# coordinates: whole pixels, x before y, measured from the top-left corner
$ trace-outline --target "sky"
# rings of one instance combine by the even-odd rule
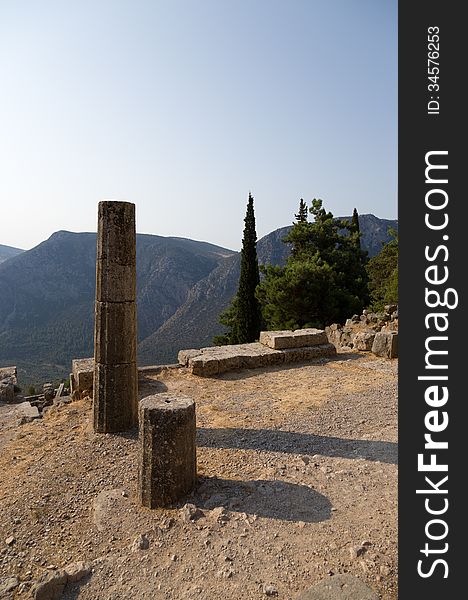
[[[137,232],[205,240],[234,250],[239,248],[249,191],[254,196],[258,237],[292,222],[300,199],[322,198],[325,207],[337,216],[351,215],[353,208],[384,218],[397,217],[397,1],[391,0],[0,0],[0,244],[29,249],[50,236],[55,230],[96,231],[97,203],[104,199],[129,200],[137,205]]]

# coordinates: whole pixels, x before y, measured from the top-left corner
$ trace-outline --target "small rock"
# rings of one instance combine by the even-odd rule
[[[2,598],[17,588],[19,584],[19,579],[15,576],[11,577],[8,577],[0,580],[0,598]]]
[[[10,536],[5,539],[5,544],[9,546],[12,546],[16,541],[16,539],[12,536]]]
[[[148,538],[144,535],[142,534],[137,537],[134,541],[131,548],[132,552],[137,552],[140,550],[147,550],[149,547],[149,542]]]
[[[391,570],[387,565],[381,565],[379,571],[380,569],[380,573],[383,577],[387,577],[390,574]]]
[[[187,503],[182,508],[180,511],[180,515],[185,522],[192,522],[204,516],[203,512],[193,504]]]
[[[272,585],[268,585],[264,584],[263,587],[263,593],[267,596],[274,596],[278,595],[278,592],[276,588]]]
[[[224,507],[217,507],[211,511],[211,517],[217,522],[221,524],[226,524],[229,520],[229,516],[226,511]]]
[[[355,559],[363,554],[364,554],[365,550],[362,546],[354,546],[349,548],[349,551],[351,559]]]
[[[171,517],[167,517],[169,518],[164,518],[159,525],[159,528],[162,530],[168,530],[175,524],[175,520]]]
[[[61,596],[68,580],[68,576],[64,570],[61,569],[56,571],[49,571],[40,578],[32,590],[34,600],[58,600]]]
[[[91,566],[84,562],[80,561],[80,562],[73,563],[65,567],[65,571],[67,575],[69,583],[74,583],[81,580],[88,575],[91,571]]]

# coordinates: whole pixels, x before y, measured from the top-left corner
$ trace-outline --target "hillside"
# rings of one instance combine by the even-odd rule
[[[18,364],[20,382],[62,377],[69,372],[71,358],[92,355],[93,339],[93,319],[95,284],[95,257],[96,235],[92,233],[73,233],[62,231],[54,234],[47,240],[36,247],[0,265],[0,364]],[[161,326],[181,305],[196,282],[205,277],[233,251],[210,244],[189,240],[148,235],[137,235],[137,291],[139,338],[143,339]]]
[[[0,407],[0,470],[3,475],[0,496],[0,531],[4,543],[0,565],[0,581],[8,576],[19,598],[30,598],[34,583],[44,577],[60,577],[62,569],[82,560],[87,576],[67,585],[62,600],[126,600],[258,600],[270,597],[291,600],[317,582],[345,574],[361,580],[383,600],[397,599],[397,362],[374,357],[368,353],[342,353],[332,359],[234,372],[210,378],[198,378],[181,367],[140,379],[139,397],[162,392],[194,398],[197,408],[197,489],[171,509],[142,509],[137,495],[139,448],[136,431],[118,435],[93,434],[92,411],[90,399],[51,407],[43,418],[19,426],[14,406]],[[347,597],[360,600],[365,596],[354,594]],[[196,508],[181,508],[187,502]]]
[[[236,254],[228,258],[204,279],[198,282],[190,292],[184,304],[156,331],[139,344],[139,359],[142,364],[150,364],[155,362],[155,349],[158,349],[158,362],[165,363],[174,361],[180,348],[201,347],[210,345],[214,336],[225,331],[218,321],[218,316],[228,305],[237,288],[240,270],[240,255]],[[389,240],[388,231],[389,226],[397,230],[398,222],[380,219],[372,215],[359,215],[363,247],[372,257],[379,252],[383,244]],[[258,241],[257,250],[260,264],[269,264],[280,265],[284,263],[289,253],[289,246],[281,241],[291,227],[284,227],[272,232]],[[351,216],[343,218],[351,220]]]
[[[12,257],[0,265],[0,365],[17,364],[21,385],[66,377],[70,370],[70,359],[89,356],[93,354],[93,315],[95,284],[95,234],[59,231],[33,249]],[[140,364],[155,364],[175,361],[178,350],[184,347],[198,347],[210,344],[213,336],[222,331],[217,319],[236,291],[239,274],[239,254],[222,247],[189,239],[141,234],[137,237],[137,288],[139,359]],[[269,234],[257,242],[260,263],[282,264],[288,255],[288,246],[281,241],[289,228],[284,227]],[[371,215],[360,215],[364,246],[373,255],[387,237],[387,225],[396,226],[396,221],[385,221]]]
[[[23,252],[25,252],[21,249],[4,245],[0,244],[0,263],[2,263],[12,257],[22,253]]]

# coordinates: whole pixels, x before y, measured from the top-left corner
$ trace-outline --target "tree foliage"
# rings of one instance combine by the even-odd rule
[[[257,239],[254,209],[254,199],[249,193],[243,236],[241,254],[241,266],[238,291],[227,310],[220,317],[219,321],[229,329],[225,335],[215,337],[214,344],[230,344],[247,343],[258,340],[262,324],[260,304],[256,296],[256,289],[260,282],[258,261],[256,245]]]
[[[386,303],[398,303],[398,232],[390,228],[389,233],[392,239],[384,245],[380,253],[368,261],[367,268],[371,301],[370,307],[377,311],[382,310]]]
[[[299,211],[295,215],[296,222],[307,222],[308,220],[308,211],[307,206],[304,200],[301,197],[299,207]]]
[[[313,199],[309,212],[315,217],[313,222],[298,220],[283,241],[292,245],[291,253],[284,267],[267,266],[262,268],[264,277],[257,290],[257,296],[262,306],[263,316],[268,329],[300,328],[307,327],[323,327],[333,322],[342,322],[351,315],[361,311],[368,302],[367,273],[364,266],[366,253],[361,250],[359,241],[360,233],[352,223],[334,218],[333,214],[324,210],[321,199]]]

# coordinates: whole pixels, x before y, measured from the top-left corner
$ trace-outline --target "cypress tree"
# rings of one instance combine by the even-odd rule
[[[257,239],[254,209],[254,200],[251,194],[249,193],[242,244],[240,274],[238,291],[230,306],[220,317],[220,322],[230,329],[224,336],[217,336],[214,340],[214,344],[237,344],[248,343],[258,340],[262,324],[260,304],[255,295],[256,289],[260,282],[258,261],[256,245]]]
[[[256,289],[260,282],[258,261],[256,245],[257,239],[254,209],[254,199],[249,192],[249,197],[246,214],[241,254],[241,270],[237,297],[238,301],[237,320],[237,333],[238,343],[247,343],[252,342],[258,339],[261,327],[261,315],[259,303],[255,295]]]
[[[352,230],[357,233],[360,233],[360,227],[359,222],[358,213],[356,208],[354,208],[352,218],[351,227],[352,225]]]
[[[358,212],[356,208],[354,208],[351,223],[350,229],[350,233],[354,240],[357,252],[360,253],[361,251],[361,236]]]

